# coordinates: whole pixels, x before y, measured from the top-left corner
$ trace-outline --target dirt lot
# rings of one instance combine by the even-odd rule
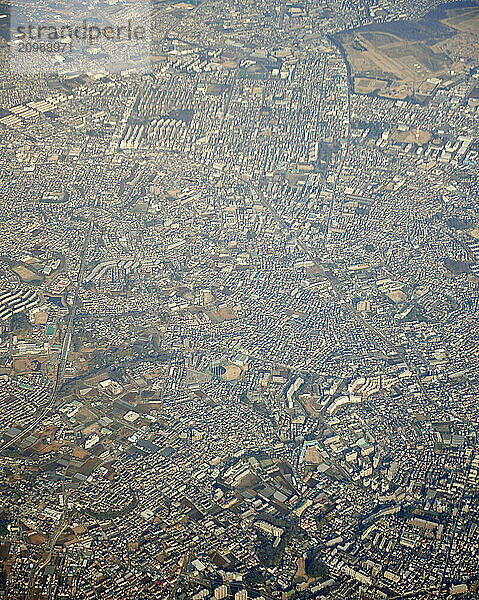
[[[32,358],[30,357],[23,357],[15,358],[13,364],[14,371],[17,373],[25,373],[36,372],[41,371],[44,363],[47,362],[47,358],[44,356]]]
[[[354,79],[354,89],[356,93],[361,94],[370,94],[374,92],[382,93],[388,87],[388,82],[384,80],[374,78],[356,77]]]
[[[391,136],[393,140],[403,143],[414,143],[420,145],[426,144],[431,140],[432,136],[429,132],[421,130],[411,129],[405,131],[398,131],[393,132]]]
[[[12,268],[13,272],[15,272],[23,281],[28,282],[41,281],[41,277],[31,270],[22,265],[17,265]]]
[[[212,323],[220,323],[226,321],[233,320],[237,319],[237,315],[233,308],[227,307],[221,307],[223,308],[216,309],[206,312],[207,316]]]

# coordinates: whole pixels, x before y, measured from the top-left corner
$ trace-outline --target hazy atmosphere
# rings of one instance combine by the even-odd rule
[[[478,600],[479,584],[479,3],[408,0],[11,0],[0,4],[0,595],[8,600],[447,600]]]

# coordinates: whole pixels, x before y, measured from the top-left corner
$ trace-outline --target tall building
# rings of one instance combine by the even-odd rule
[[[223,584],[214,590],[214,598],[220,600],[226,598],[228,593],[228,589],[227,586]]]

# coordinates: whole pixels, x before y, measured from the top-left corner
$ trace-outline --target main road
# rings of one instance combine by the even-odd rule
[[[13,438],[9,440],[4,440],[0,445],[0,451],[15,444],[21,440],[36,428],[55,404],[58,392],[62,386],[64,372],[69,352],[73,331],[75,316],[79,301],[79,294],[83,281],[85,269],[87,261],[86,259],[94,224],[91,218],[84,239],[80,256],[80,266],[77,277],[73,302],[71,308],[63,341],[60,355],[58,360],[57,369],[54,385],[47,402],[35,419]]]
[[[419,385],[423,391],[422,383],[416,369],[407,358],[403,349],[388,338],[386,334],[381,331],[361,315],[353,305],[345,298],[343,293],[338,287],[333,277],[326,272],[323,262],[319,260],[312,250],[301,240],[297,239],[296,242],[298,246],[303,252],[314,264],[318,269],[320,276],[328,282],[332,291],[341,302],[341,306],[346,310],[358,321],[376,337],[380,339],[389,349],[397,353],[404,362],[410,371],[414,374]],[[271,204],[265,199],[261,189],[253,184],[249,181],[240,177],[239,179],[251,189],[256,195],[259,201],[264,208],[268,210],[273,218],[286,234],[292,235],[289,225]]]

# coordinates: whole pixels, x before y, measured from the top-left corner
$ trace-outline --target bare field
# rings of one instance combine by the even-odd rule
[[[401,131],[397,130],[391,134],[392,139],[398,142],[405,143],[414,143],[420,145],[428,143],[432,139],[432,135],[428,132],[423,130],[410,129],[406,131]]]
[[[380,47],[371,41],[363,34],[357,33],[346,45],[346,51],[353,71],[357,76],[366,75],[379,79],[384,78],[391,80],[401,81],[405,84],[419,84],[429,78],[441,75],[447,71],[451,61],[445,53],[436,53],[421,43],[407,43],[396,36],[388,35],[390,42],[386,45],[382,38]]]
[[[469,8],[462,9],[454,9],[448,12],[448,17],[442,20],[442,23],[459,31],[468,32],[479,35],[479,10],[473,6]]]
[[[206,313],[207,317],[209,318],[212,323],[219,323],[223,322],[237,319],[237,315],[233,308],[229,307],[223,307],[211,310]]]
[[[386,81],[374,78],[354,77],[354,88],[357,93],[362,94],[369,94],[375,92],[380,92],[385,90],[388,84]]]
[[[37,281],[41,281],[41,277],[36,273],[25,267],[21,265],[17,265],[12,268],[12,271],[18,275],[23,281],[30,282]]]
[[[354,89],[357,94],[374,94],[398,100],[406,98],[412,94],[412,86],[409,86],[401,81],[387,81],[374,78],[358,77],[354,77]]]
[[[339,39],[346,53],[351,69],[355,92],[361,94],[377,94],[397,99],[417,94],[420,87],[424,90],[428,87],[428,80],[443,80],[447,78],[451,70],[459,72],[467,66],[460,58],[466,57],[475,58],[479,47],[479,7],[446,10],[446,16],[439,21],[433,18],[416,23],[404,23],[369,26],[340,34]]]
[[[243,371],[242,370],[239,366],[233,364],[232,364],[225,365],[225,372],[222,376],[222,379],[226,381],[233,381],[239,378],[241,375]]]

